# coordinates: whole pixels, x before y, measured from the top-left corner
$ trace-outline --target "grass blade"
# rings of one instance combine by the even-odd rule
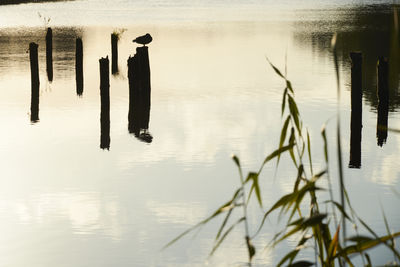
[[[222,243],[224,240],[228,235],[234,228],[237,225],[241,222],[245,220],[245,217],[242,217],[231,226],[228,229],[221,237],[216,243],[211,251],[209,256],[211,257]]]
[[[275,72],[277,74],[281,77],[285,79],[286,81],[286,78],[284,76],[277,67],[274,66],[268,58],[267,56],[266,58],[268,62]]]
[[[280,137],[279,148],[282,148],[285,140],[286,139],[287,131],[290,120],[290,116],[288,115],[284,123],[282,128]],[[280,158],[280,153],[278,156],[277,162],[277,166],[278,166]]]
[[[310,168],[311,175],[313,176],[313,168],[312,164],[311,149],[311,145],[310,136],[308,130],[307,131],[307,147],[309,160]]]
[[[267,163],[274,158],[278,156],[288,150],[292,149],[295,144],[296,143],[292,143],[288,145],[283,147],[279,148],[273,152],[265,158],[263,163],[262,164],[258,173],[258,174],[260,173],[262,169],[265,165]]]

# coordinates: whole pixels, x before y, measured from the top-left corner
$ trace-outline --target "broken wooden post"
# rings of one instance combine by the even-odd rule
[[[99,60],[100,68],[100,86],[101,106],[100,121],[101,125],[100,148],[109,150],[110,144],[110,108],[109,85],[109,61],[108,56],[106,58],[102,58]]]
[[[38,46],[37,44],[32,42],[29,46],[30,59],[31,79],[31,117],[30,115],[31,122],[35,123],[35,122],[39,121],[39,87],[40,83],[39,78],[38,54]]]
[[[81,38],[77,38],[76,41],[76,50],[75,61],[76,81],[76,91],[78,96],[81,96],[83,93],[83,53],[82,42]]]
[[[52,30],[50,27],[47,29],[46,40],[46,68],[49,82],[50,80],[50,83],[53,79],[53,67],[52,48]]]
[[[111,35],[111,41],[112,59],[112,74],[117,74],[118,72],[118,39],[119,39],[118,35],[119,34],[113,33]]]
[[[385,57],[379,57],[377,68],[377,77],[378,75],[377,84],[377,93],[379,102],[378,103],[378,107],[377,130],[377,144],[382,147],[384,143],[386,143],[388,132],[387,134],[388,120],[389,97],[388,74],[388,59]]]
[[[152,136],[147,131],[149,127],[151,86],[150,81],[150,69],[148,51],[148,47],[145,46],[136,48],[136,53],[133,57],[129,57],[128,62],[129,93],[129,103],[128,126],[128,130],[141,140],[148,143],[152,141]]]
[[[362,126],[362,54],[359,52],[351,52],[350,55],[352,65],[351,66],[351,126],[350,149],[350,155],[349,168],[361,168],[361,148]]]

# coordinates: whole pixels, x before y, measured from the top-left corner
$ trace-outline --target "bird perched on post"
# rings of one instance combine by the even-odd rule
[[[140,36],[133,40],[132,42],[137,42],[135,43],[142,44],[144,47],[147,43],[148,45],[152,40],[152,36],[148,33],[142,36]]]

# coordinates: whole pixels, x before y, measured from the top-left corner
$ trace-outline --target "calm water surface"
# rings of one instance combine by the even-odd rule
[[[392,191],[400,191],[399,153],[400,135],[389,132],[386,143],[377,147],[376,127],[377,121],[376,62],[379,55],[388,56],[391,63],[398,61],[398,36],[393,34],[393,8],[384,4],[370,6],[368,2],[349,2],[345,4],[329,1],[288,2],[234,1],[228,5],[223,2],[196,1],[190,4],[185,1],[101,1],[83,0],[65,3],[31,4],[0,7],[0,122],[2,126],[0,150],[0,266],[12,267],[67,266],[224,266],[243,263],[247,256],[241,227],[231,235],[214,257],[205,262],[212,246],[219,222],[205,226],[195,239],[187,238],[168,249],[160,252],[162,246],[209,214],[231,196],[240,181],[230,156],[235,153],[239,156],[246,171],[256,170],[266,155],[277,147],[281,124],[280,107],[284,84],[268,65],[266,56],[284,71],[286,62],[288,75],[296,91],[296,96],[303,119],[310,132],[316,166],[324,167],[321,127],[327,122],[331,159],[335,158],[335,133],[337,98],[334,66],[329,48],[332,34],[337,31],[341,82],[340,110],[346,185],[356,210],[379,233],[386,233],[380,211],[382,206],[394,231],[399,231],[400,224],[399,199]],[[154,40],[149,46],[152,90],[149,131],[153,137],[152,143],[142,142],[128,131],[129,94],[126,59],[135,53],[135,46],[130,40],[147,32],[151,33]],[[348,169],[350,145],[350,51],[362,51],[364,55],[362,152],[360,169]],[[119,75],[110,75],[110,150],[100,150],[100,123],[99,58],[110,55],[110,33],[121,28],[126,28],[119,42]],[[283,194],[291,191],[295,172],[287,158],[283,158],[278,174],[274,179],[275,164],[267,166],[263,178],[264,203],[267,208]],[[30,123],[31,90],[28,47],[30,42],[39,43],[40,94],[39,123]],[[390,82],[389,127],[400,129],[399,68],[396,62],[390,64]],[[51,18],[49,25],[53,27],[54,80],[47,81],[43,17]],[[84,92],[81,98],[77,96],[75,78],[75,40],[79,36],[83,41]],[[258,254],[256,264],[267,266],[277,263],[294,240],[290,240],[279,249]],[[255,242],[262,247],[279,229],[272,219]],[[374,263],[383,264],[392,258],[390,254],[378,253]],[[250,210],[253,231],[260,213],[256,206]],[[332,160],[331,176],[336,177],[336,160]],[[333,186],[337,188],[338,181],[333,179]]]

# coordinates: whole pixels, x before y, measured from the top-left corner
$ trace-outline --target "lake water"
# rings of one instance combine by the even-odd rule
[[[207,260],[220,220],[206,226],[193,238],[185,238],[164,251],[159,250],[180,233],[198,222],[228,200],[240,182],[231,154],[238,155],[246,172],[257,170],[264,158],[278,146],[281,125],[280,110],[284,83],[267,63],[266,56],[283,71],[285,67],[295,90],[300,112],[312,138],[312,151],[317,168],[324,168],[321,128],[326,123],[332,165],[330,169],[336,199],[339,201],[336,159],[336,124],[337,98],[335,70],[330,45],[332,34],[338,32],[337,43],[341,91],[340,98],[341,138],[345,171],[345,182],[354,207],[360,216],[382,235],[386,232],[381,213],[383,208],[393,231],[399,231],[400,223],[399,199],[394,191],[400,192],[399,152],[400,135],[389,131],[385,145],[377,146],[377,128],[376,63],[379,56],[389,56],[390,95],[388,126],[400,130],[399,59],[398,35],[394,33],[393,7],[384,2],[372,5],[375,1],[277,1],[187,1],[106,1],[83,0],[67,2],[0,6],[0,123],[2,127],[0,150],[0,267],[77,266],[230,266],[246,262],[247,254],[241,227],[232,233],[213,257]],[[128,132],[129,91],[126,59],[135,53],[134,38],[148,32],[154,37],[149,49],[152,88],[149,131],[153,137],[152,143],[143,142]],[[350,153],[350,51],[362,51],[364,59],[361,168],[348,168]],[[100,148],[100,122],[99,59],[111,54],[110,33],[125,29],[119,41],[119,74],[110,76],[110,150]],[[291,191],[296,172],[291,166],[290,159],[284,157],[275,177],[275,163],[266,166],[261,182],[265,210],[281,196]],[[38,123],[30,122],[31,86],[28,48],[31,41],[39,44],[40,97]],[[260,248],[254,265],[269,266],[278,262],[294,239],[273,251],[260,252],[279,229],[271,219],[255,242]],[[82,37],[84,86],[82,96],[77,96],[75,77],[75,40]],[[51,19],[47,25],[53,27],[53,81],[49,82],[46,73],[45,41],[46,27],[43,17]],[[249,210],[252,232],[256,229],[260,212],[256,205]],[[373,264],[384,264],[393,257],[384,251],[376,254]]]

